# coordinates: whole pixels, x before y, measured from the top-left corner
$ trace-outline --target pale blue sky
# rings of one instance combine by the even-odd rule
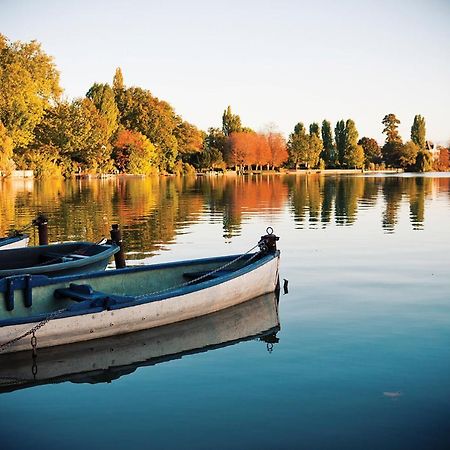
[[[246,125],[258,130],[273,122],[287,136],[298,121],[306,124],[326,118],[334,124],[339,119],[353,118],[361,135],[383,140],[381,120],[388,113],[395,113],[401,121],[400,131],[403,138],[408,140],[414,114],[423,114],[427,123],[427,138],[445,145],[450,139],[449,107],[450,103],[450,0],[389,0],[294,1],[284,0],[170,1],[112,0],[106,1],[0,0],[0,31],[13,41],[35,39],[42,43],[44,51],[53,56],[61,75],[61,83],[68,98],[84,95],[94,82],[111,82],[116,67],[120,66],[127,86],[136,85],[147,89],[160,98],[168,101],[183,118],[205,130],[211,126],[220,126],[222,112],[229,103]]]

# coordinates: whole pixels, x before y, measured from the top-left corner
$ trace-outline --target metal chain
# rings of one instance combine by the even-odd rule
[[[255,249],[259,245],[257,244],[245,253],[239,256],[233,260],[211,271],[196,278],[183,283],[160,290],[140,295],[134,297],[137,299],[141,299],[149,296],[156,295],[176,289],[184,287],[202,280],[209,277],[215,273],[226,268],[230,266],[241,259]],[[252,260],[261,253],[257,252],[250,258],[248,262]]]
[[[53,312],[46,316],[43,320],[33,327],[28,331],[17,337],[7,342],[0,345],[0,353],[4,351],[9,347],[20,340],[30,335],[35,335],[36,330],[37,331],[45,325],[52,319],[56,318],[64,312],[69,309],[65,308]],[[33,347],[33,339],[31,342]]]

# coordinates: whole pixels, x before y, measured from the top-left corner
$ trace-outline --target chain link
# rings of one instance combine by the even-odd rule
[[[53,312],[46,316],[43,320],[26,332],[19,336],[7,342],[0,345],[0,354],[4,351],[9,347],[20,340],[30,335],[34,335],[36,331],[37,331],[45,325],[51,320],[57,317],[69,309],[65,308]],[[31,341],[33,343],[33,337]]]

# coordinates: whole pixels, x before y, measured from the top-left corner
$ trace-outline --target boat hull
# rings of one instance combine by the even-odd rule
[[[79,314],[52,319],[36,331],[38,347],[54,346],[123,334],[161,326],[202,316],[239,304],[258,296],[275,291],[278,281],[279,251],[274,254],[266,256],[253,266],[237,271],[232,275],[202,282],[185,289],[177,289],[147,298],[143,297],[112,309],[105,307],[92,308]],[[29,331],[37,322],[0,326],[0,344],[5,343]],[[30,349],[30,338],[24,338],[3,349],[4,352],[12,352]],[[95,276],[87,280],[94,288],[107,278],[113,279],[114,273],[106,273],[100,277]],[[121,269],[118,273],[126,283],[127,269]],[[56,279],[56,287],[67,286],[67,281],[60,282]],[[133,274],[134,269],[130,268],[129,277]],[[140,272],[146,272],[141,267]]]
[[[29,236],[27,235],[21,235],[14,236],[0,239],[0,250],[5,250],[23,248],[28,246],[29,240]]]
[[[112,255],[119,251],[119,247],[114,244],[97,244],[89,242],[66,242],[68,243],[46,245],[22,248],[3,250],[0,252],[0,277],[5,277],[26,274],[43,274],[49,276],[60,276],[72,274],[85,273],[93,272],[105,269]]]

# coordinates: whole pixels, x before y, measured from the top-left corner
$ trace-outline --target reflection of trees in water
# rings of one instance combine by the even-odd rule
[[[224,238],[230,238],[240,233],[243,221],[256,215],[271,222],[274,214],[282,210],[287,201],[296,226],[324,227],[333,222],[338,225],[351,225],[356,221],[359,210],[373,207],[381,195],[385,205],[382,218],[382,227],[388,231],[393,231],[398,219],[398,212],[402,199],[409,201],[410,219],[414,229],[423,227],[425,212],[425,199],[435,193],[450,192],[449,178],[402,177],[365,177],[305,175],[297,176],[277,176],[256,175],[242,177],[228,176],[188,178],[164,177],[145,178],[121,177],[103,180],[54,180],[32,181],[2,180],[0,194],[0,235],[5,235],[12,228],[21,228],[30,223],[40,210],[49,217],[49,236],[51,241],[72,240],[85,240],[96,241],[102,236],[109,236],[111,223],[120,223],[124,233],[127,251],[140,251],[153,252],[170,242],[188,226],[201,220],[217,224],[222,223]]]
[[[401,178],[395,177],[389,177],[385,179],[382,190],[385,203],[385,211],[383,212],[382,225],[383,229],[389,232],[393,232],[395,225],[397,222],[397,218],[399,207],[402,197]]]

